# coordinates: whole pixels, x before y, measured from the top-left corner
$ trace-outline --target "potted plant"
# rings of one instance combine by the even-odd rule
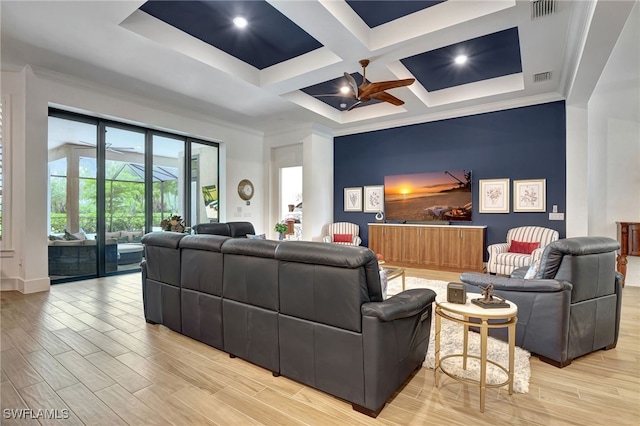
[[[279,239],[282,240],[284,234],[288,229],[287,225],[279,222],[280,223],[276,223],[274,230],[279,233]]]
[[[184,220],[178,215],[171,215],[167,218],[162,220],[160,226],[165,231],[170,231],[183,233],[186,229],[185,230]]]

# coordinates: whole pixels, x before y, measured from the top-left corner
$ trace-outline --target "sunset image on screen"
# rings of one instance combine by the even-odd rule
[[[385,176],[384,185],[386,218],[390,220],[411,221],[458,220],[471,220],[471,172],[462,170]]]

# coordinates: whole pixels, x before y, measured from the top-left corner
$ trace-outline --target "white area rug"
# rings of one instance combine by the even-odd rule
[[[463,326],[443,318],[441,328],[441,357],[449,354],[462,353],[463,333]],[[527,393],[529,389],[530,369],[530,352],[516,346],[515,351],[514,378],[514,393]],[[443,364],[447,371],[456,376],[478,380],[480,367],[479,360],[468,358],[466,371],[462,367],[462,357],[456,357],[444,360]],[[508,343],[489,337],[487,350],[488,358],[508,369]],[[405,289],[420,288],[428,288],[434,290],[438,295],[446,293],[447,282],[410,277],[406,277]],[[433,318],[429,345],[426,358],[423,366],[430,369],[434,369],[435,361],[435,318]],[[504,382],[507,378],[506,374],[500,368],[487,363],[487,383],[494,384]],[[467,353],[480,356],[480,333],[469,332],[469,349]],[[396,278],[388,282],[388,297],[401,291],[402,278]]]

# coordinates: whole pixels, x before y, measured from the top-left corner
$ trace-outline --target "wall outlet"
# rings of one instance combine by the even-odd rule
[[[556,213],[549,213],[549,220],[555,220],[560,221],[564,220],[564,213],[560,213],[554,212]]]

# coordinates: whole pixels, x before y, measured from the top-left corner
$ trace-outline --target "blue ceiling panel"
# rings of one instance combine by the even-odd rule
[[[268,3],[262,0],[239,1],[178,1],[153,0],[145,2],[139,9],[247,63],[261,70],[312,51],[322,47],[320,43]],[[239,15],[248,20],[248,26],[243,29],[236,28],[231,20]]]
[[[438,4],[446,0],[418,1],[373,1],[347,0],[346,2],[361,18],[367,25],[371,28],[390,22],[397,19]]]
[[[433,91],[522,72],[518,28],[512,28],[413,56],[400,60],[404,65],[428,91]],[[462,53],[469,58],[464,65],[458,65],[454,63],[454,58]]]
[[[339,111],[346,110],[354,104],[356,103],[356,100],[349,97],[341,96],[340,93],[340,88],[348,85],[347,79],[343,76],[311,86],[300,89],[302,91],[314,97]],[[359,73],[352,73],[351,75],[359,85],[362,84],[363,76]],[[373,98],[372,100],[367,102],[366,105],[372,105],[381,102]],[[345,108],[339,105],[345,103]]]

